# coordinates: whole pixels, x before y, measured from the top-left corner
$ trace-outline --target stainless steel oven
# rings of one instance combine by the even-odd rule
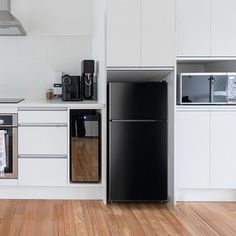
[[[18,154],[17,147],[18,128],[17,123],[17,114],[0,114],[0,130],[4,130],[5,136],[5,140],[6,160],[6,166],[4,170],[4,176],[0,177],[0,178],[11,179],[16,179],[18,176],[18,165],[17,152]]]

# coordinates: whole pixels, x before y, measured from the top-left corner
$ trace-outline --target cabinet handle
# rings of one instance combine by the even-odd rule
[[[58,158],[63,159],[67,158],[67,155],[59,155],[47,154],[49,155],[45,154],[22,154],[17,156],[19,157],[17,158],[34,158],[32,159],[37,158],[48,159],[55,158],[60,159]]]
[[[63,124],[59,123],[58,124],[54,123],[55,124],[47,123],[19,123],[19,126],[22,127],[65,127],[69,126],[67,124]]]
[[[67,108],[34,108],[36,107],[32,108],[34,107],[30,108],[31,107],[27,108],[18,108],[18,111],[67,111]]]

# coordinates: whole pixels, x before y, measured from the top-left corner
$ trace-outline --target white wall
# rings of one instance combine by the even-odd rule
[[[45,98],[45,90],[53,83],[55,72],[59,71],[77,75],[81,75],[81,61],[85,59],[92,59],[93,23],[93,0],[49,0],[36,1],[26,0],[12,0],[11,3],[13,13],[22,23],[26,31],[28,36],[24,37],[0,37],[0,97],[21,97],[35,99],[40,99]]]
[[[73,74],[81,74],[81,61],[87,58],[91,58],[92,52],[92,36],[28,36],[26,37],[0,37],[0,97],[20,97],[36,99],[40,99],[45,98],[45,90],[53,83],[53,72],[57,71],[61,71]]]

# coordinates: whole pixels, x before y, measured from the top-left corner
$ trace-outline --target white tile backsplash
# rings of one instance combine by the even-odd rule
[[[45,92],[48,87],[51,86],[54,81],[55,76],[54,72],[60,71],[76,75],[77,74],[81,74],[81,61],[84,59],[90,59],[92,55],[92,36],[27,36],[25,37],[0,37],[0,97],[21,97],[35,99],[41,99],[45,98]]]

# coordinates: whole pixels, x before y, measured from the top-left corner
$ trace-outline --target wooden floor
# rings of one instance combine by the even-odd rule
[[[236,203],[180,203],[176,206],[159,204],[117,204],[105,205],[99,201],[65,201],[31,200],[0,200],[0,236],[42,236],[65,235],[69,236],[80,235],[100,235],[104,236],[109,235],[132,235],[136,236],[143,235],[203,235],[207,236],[214,235],[227,235],[231,236],[236,235]]]

